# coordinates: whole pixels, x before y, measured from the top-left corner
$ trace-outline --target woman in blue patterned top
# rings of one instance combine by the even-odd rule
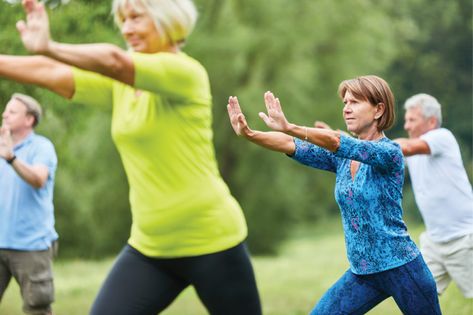
[[[411,239],[402,218],[402,190],[404,174],[403,156],[399,146],[385,136],[383,131],[390,128],[394,122],[394,97],[387,83],[377,76],[365,76],[341,82],[338,92],[344,103],[343,115],[348,131],[355,135],[357,139],[338,131],[300,126],[287,122],[279,101],[270,91],[264,95],[267,112],[258,114],[273,131],[263,132],[250,129],[242,112],[236,97],[230,97],[227,107],[232,126],[237,134],[265,148],[287,154],[300,163],[336,174],[335,196],[341,212],[350,269],[326,292],[310,314],[364,314],[385,299],[392,296],[404,314],[441,314],[434,280],[415,244]]]

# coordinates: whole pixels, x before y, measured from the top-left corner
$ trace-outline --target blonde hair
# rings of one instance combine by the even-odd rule
[[[376,106],[380,103],[382,103],[386,106],[383,114],[379,119],[377,129],[380,131],[387,130],[393,126],[395,119],[395,103],[394,96],[387,82],[378,76],[372,75],[362,76],[353,79],[342,81],[339,86],[338,90],[339,96],[343,99],[347,90],[357,99],[364,101],[368,101],[371,105]]]
[[[192,32],[196,23],[198,15],[197,10],[192,0],[114,0],[112,6],[112,12],[116,24],[121,28],[122,22],[122,12],[124,5],[129,4],[134,10],[139,10],[141,5],[151,17],[162,40],[161,44],[169,43],[174,44],[178,44],[182,46],[187,38]]]
[[[39,103],[33,98],[27,95],[19,93],[14,93],[11,98],[13,101],[13,99],[19,101],[23,104],[24,104],[27,110],[26,113],[33,116],[34,117],[33,128],[37,126],[42,117],[42,109]]]

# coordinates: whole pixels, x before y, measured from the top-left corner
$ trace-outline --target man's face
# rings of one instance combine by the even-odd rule
[[[27,112],[27,107],[23,103],[16,99],[11,99],[7,104],[6,108],[2,114],[2,125],[7,127],[13,132],[23,129],[27,129],[32,128],[34,121],[34,117]]]
[[[425,118],[420,107],[412,107],[407,110],[405,114],[405,119],[404,128],[407,132],[410,138],[417,138],[435,127],[435,118],[431,117],[429,118]]]

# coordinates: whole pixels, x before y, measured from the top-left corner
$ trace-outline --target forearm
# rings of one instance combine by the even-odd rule
[[[316,128],[311,128],[303,126],[299,126],[294,124],[290,124],[285,132],[287,135],[301,139],[309,142],[333,152],[337,151],[340,145],[340,132],[328,129]]]
[[[74,93],[74,84],[72,72],[69,66],[43,56],[22,56],[0,55],[0,76],[21,83],[37,85],[48,89],[66,98],[71,98]]]
[[[419,154],[430,154],[430,148],[428,144],[424,140],[416,138],[414,139],[402,138],[398,138],[393,141],[397,142],[400,145],[402,152],[404,156],[411,156]]]
[[[35,188],[40,188],[44,186],[47,180],[48,176],[48,169],[44,166],[35,166],[29,165],[17,158],[11,163],[11,166],[20,177],[30,185]]]
[[[54,42],[50,42],[47,51],[45,55],[61,62],[89,71],[96,72],[129,85],[134,85],[134,66],[130,55],[120,48],[111,44],[67,44]]]
[[[253,134],[247,137],[248,140],[258,145],[271,150],[291,155],[295,152],[295,145],[292,137],[280,132],[268,132],[254,131]]]

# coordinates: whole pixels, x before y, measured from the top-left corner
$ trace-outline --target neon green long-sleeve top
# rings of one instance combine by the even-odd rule
[[[99,106],[112,106],[112,137],[120,155],[128,179],[130,190],[129,196],[132,214],[132,224],[129,244],[147,256],[156,257],[185,257],[217,252],[234,246],[243,241],[247,234],[246,223],[241,209],[219,174],[212,141],[213,135],[212,131],[211,94],[207,72],[199,62],[183,53],[162,53],[150,54],[132,53],[135,70],[135,88],[103,76],[74,68],[75,93],[72,101]]]

